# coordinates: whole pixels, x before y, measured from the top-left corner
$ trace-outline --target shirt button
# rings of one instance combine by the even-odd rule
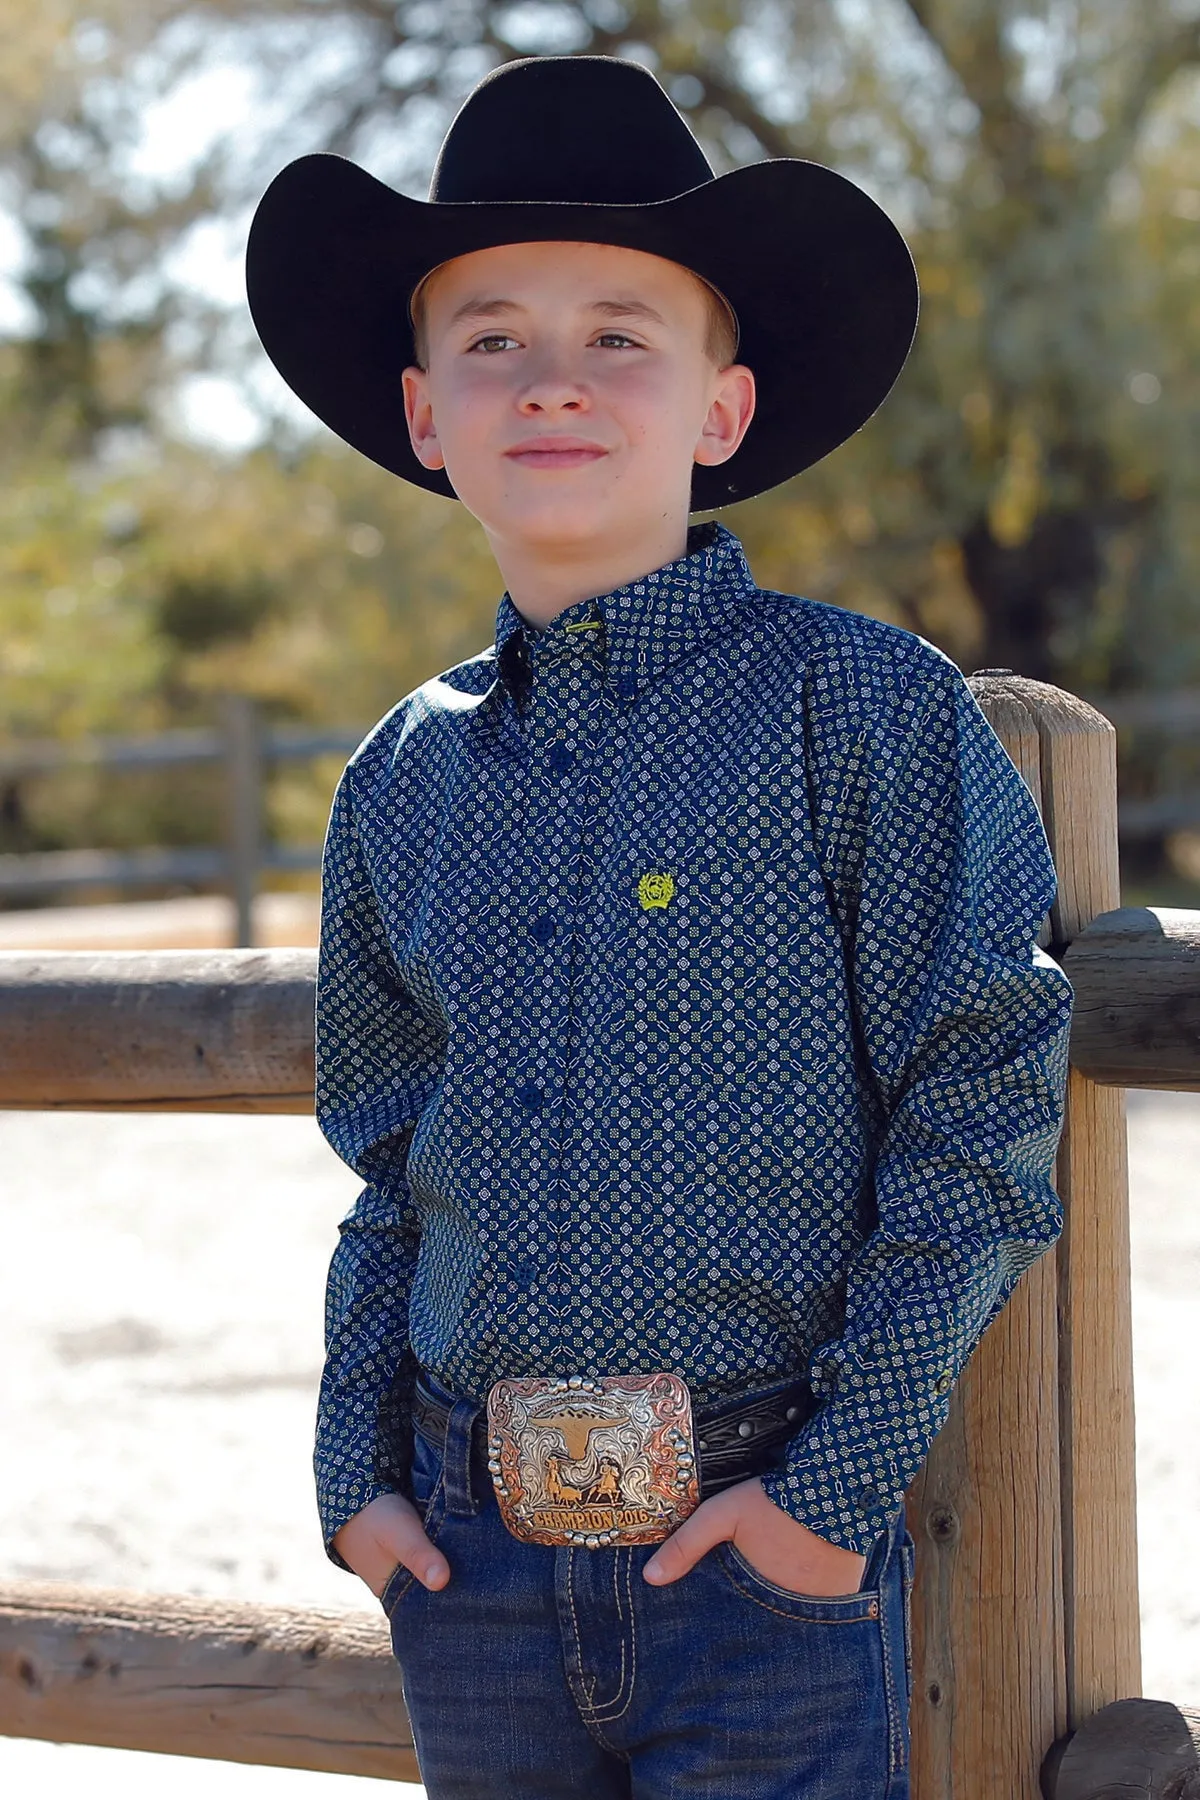
[[[544,945],[548,943],[554,935],[556,927],[556,923],[553,915],[548,913],[539,916],[532,922],[531,931],[537,942]]]
[[[742,1420],[737,1427],[739,1437],[744,1439],[752,1436],[755,1428],[750,1420]]]
[[[952,1376],[948,1372],[944,1372],[937,1380],[934,1385],[936,1393],[943,1394],[949,1392],[953,1384]]]
[[[859,1490],[857,1497],[857,1505],[860,1512],[869,1515],[878,1511],[882,1508],[883,1502],[882,1494],[875,1488],[865,1484]]]
[[[561,775],[567,773],[573,766],[575,762],[575,755],[563,741],[556,741],[550,748],[548,755],[548,765],[553,773]]]
[[[527,1082],[517,1089],[515,1097],[519,1103],[531,1113],[535,1114],[539,1112],[544,1101],[544,1095],[542,1090],[535,1082]]]

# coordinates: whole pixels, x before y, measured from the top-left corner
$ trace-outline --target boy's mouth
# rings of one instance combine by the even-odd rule
[[[524,467],[539,469],[564,469],[577,467],[596,460],[608,454],[604,446],[589,440],[566,436],[544,436],[525,440],[505,452],[506,457]]]

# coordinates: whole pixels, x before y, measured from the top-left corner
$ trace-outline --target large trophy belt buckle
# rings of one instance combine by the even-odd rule
[[[517,1539],[532,1543],[594,1547],[660,1542],[700,1503],[690,1395],[684,1380],[669,1371],[618,1376],[523,1377],[497,1380],[487,1397],[489,1468],[504,1524]]]

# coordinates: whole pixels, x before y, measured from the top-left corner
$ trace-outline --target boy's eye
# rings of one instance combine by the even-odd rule
[[[516,340],[507,334],[494,333],[484,336],[470,345],[470,351],[481,350],[486,354],[497,350],[516,345]]]
[[[600,347],[639,347],[636,340],[624,333],[613,331],[600,334],[595,341]]]

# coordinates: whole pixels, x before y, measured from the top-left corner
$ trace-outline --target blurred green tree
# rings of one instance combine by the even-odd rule
[[[1200,19],[1175,0],[808,0],[444,0],[243,0],[210,13],[238,21],[243,46],[293,98],[224,174],[248,201],[273,167],[302,146],[355,153],[387,177],[419,191],[439,130],[482,69],[512,55],[561,50],[637,56],[655,67],[722,167],[763,155],[815,156],[864,181],[904,223],[918,254],[926,305],[916,357],[878,421],[819,470],[739,515],[739,524],[785,583],[895,616],[964,657],[1092,689],[1179,676],[1181,652],[1195,656],[1191,597],[1197,574],[1183,521],[1194,511],[1197,324],[1188,273],[1194,248]]]
[[[303,428],[262,374],[244,314],[179,274],[179,253],[219,220],[236,237],[266,179],[291,156],[318,147],[350,153],[408,192],[422,192],[440,133],[471,83],[498,59],[549,50],[630,54],[654,67],[721,167],[767,155],[815,156],[860,180],[892,210],[915,248],[925,301],[915,356],[878,418],[814,471],[731,514],[762,581],[891,618],[936,640],[965,667],[1006,666],[1084,691],[1173,684],[1197,676],[1198,482],[1200,19],[1179,0],[655,0],[105,0],[62,14],[13,0],[18,50],[0,72],[0,150],[12,209],[24,222],[26,326],[0,347],[0,618],[9,684],[0,703],[0,731],[79,730],[204,716],[217,686],[240,685],[292,716],[370,720],[425,673],[487,643],[497,582],[476,533],[454,504],[425,498]],[[135,153],[149,111],[223,66],[244,75],[240,101],[186,177],[150,178]],[[170,408],[180,380],[199,368],[235,374],[264,420],[264,448],[225,457],[180,444]]]

